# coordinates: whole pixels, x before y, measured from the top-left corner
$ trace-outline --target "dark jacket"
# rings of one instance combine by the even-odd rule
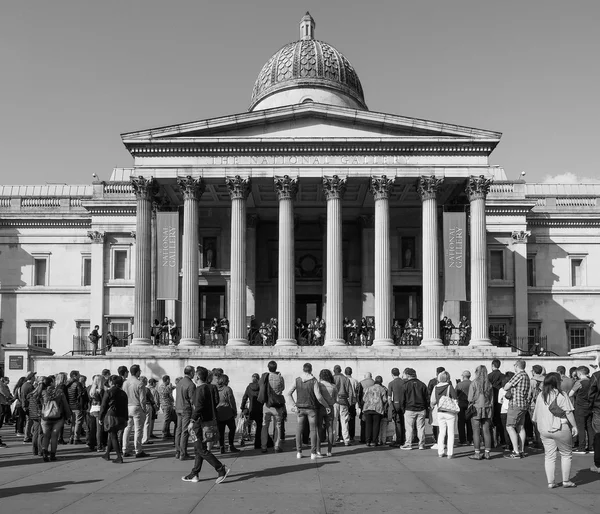
[[[28,394],[24,406],[24,408],[28,414],[31,420],[41,420],[41,393],[36,394],[35,390]]]
[[[356,399],[353,399],[354,391],[350,382],[346,376],[340,373],[337,373],[333,375],[334,381],[338,394],[337,402],[339,405],[348,406],[353,405],[356,401]]]
[[[405,381],[403,390],[403,394],[401,404],[402,411],[418,411],[427,410],[429,407],[429,398],[428,387],[422,382],[416,378],[411,378]]]
[[[248,407],[250,418],[254,419],[262,416],[263,408],[263,404],[258,401],[258,394],[261,386],[257,383],[253,382],[248,385],[242,398],[241,409],[244,410],[248,403]]]
[[[71,415],[71,411],[66,397],[61,387],[57,388],[53,386],[49,386],[48,388],[41,392],[41,399],[42,413],[45,405],[52,401],[56,401],[59,407],[62,419],[70,419]]]
[[[193,411],[192,418],[196,423],[212,421],[212,420],[216,419],[216,408],[219,402],[219,395],[218,388],[211,384],[201,384],[195,389],[193,399]]]
[[[404,393],[404,380],[399,377],[392,380],[388,385],[388,395],[391,408],[392,415],[397,414],[402,412],[401,404]]]
[[[115,386],[113,386],[103,395],[99,419],[103,420],[108,410],[112,407],[116,417],[122,419],[128,420],[128,398],[126,393],[121,389]]]
[[[189,377],[185,376],[179,381],[176,387],[176,412],[181,413],[192,410],[192,404],[196,387],[193,381]]]
[[[84,406],[85,389],[78,379],[69,382],[67,386],[67,394],[69,406],[71,410],[82,410]]]

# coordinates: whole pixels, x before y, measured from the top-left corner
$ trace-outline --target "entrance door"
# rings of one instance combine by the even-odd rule
[[[402,327],[408,318],[412,318],[415,322],[420,321],[421,311],[421,288],[416,286],[408,286],[404,287],[394,287],[394,299],[395,303],[394,316],[401,323]]]
[[[300,295],[296,295],[296,318],[299,318],[306,324],[316,317],[322,318],[322,295],[306,295],[302,294]]]
[[[201,286],[199,288],[200,306],[200,331],[201,337],[208,335],[212,320],[216,317],[219,321],[226,316],[225,297],[225,286],[207,287]]]

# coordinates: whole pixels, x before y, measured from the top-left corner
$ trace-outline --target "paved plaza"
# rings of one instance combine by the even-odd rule
[[[363,445],[335,447],[333,457],[311,462],[307,449],[302,460],[297,460],[291,435],[295,424],[287,423],[288,434],[284,452],[264,454],[247,446],[238,454],[227,454],[221,458],[232,471],[226,482],[215,486],[216,472],[205,463],[198,483],[185,483],[180,479],[192,468],[192,461],[182,462],[174,460],[172,441],[157,441],[146,449],[151,456],[143,459],[128,458],[122,466],[106,462],[83,446],[59,446],[58,462],[45,463],[30,454],[31,447],[14,436],[12,427],[2,428],[2,435],[9,448],[0,450],[0,513],[86,514],[103,513],[116,509],[129,514],[168,513],[361,513],[369,511],[413,513],[510,513],[514,512],[557,513],[598,513],[600,509],[600,476],[589,471],[592,455],[573,457],[573,479],[578,488],[548,490],[543,467],[543,453],[533,453],[522,461],[503,460],[501,452],[494,452],[492,461],[473,461],[468,458],[472,448],[459,447],[453,460],[439,459],[435,450],[409,451],[386,448],[368,448]]]

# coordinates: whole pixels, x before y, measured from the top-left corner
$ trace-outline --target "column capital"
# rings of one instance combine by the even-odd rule
[[[375,216],[373,215],[360,215],[358,218],[359,226],[360,224],[361,229],[372,229],[374,228]]]
[[[394,179],[388,179],[386,175],[382,175],[377,177],[373,176],[370,181],[370,190],[374,197],[375,201],[389,198],[389,195],[393,189]]]
[[[340,178],[337,174],[332,177],[323,177],[323,190],[327,200],[338,199],[342,199],[346,189],[346,178]]]
[[[91,239],[92,243],[103,244],[105,240],[106,233],[105,232],[95,231],[88,231],[87,236]]]
[[[259,216],[254,213],[250,213],[252,214],[247,214],[246,218],[247,220],[247,228],[250,229],[254,229],[256,228],[259,221]]]
[[[250,194],[251,186],[251,178],[242,178],[239,174],[234,177],[226,177],[226,183],[232,200],[237,199],[241,199],[246,200]]]
[[[417,189],[422,201],[433,199],[437,199],[437,195],[438,191],[443,183],[444,178],[438,178],[433,175],[429,176],[423,176],[419,177],[419,181]]]
[[[298,182],[296,178],[292,178],[288,175],[284,175],[283,177],[274,177],[274,187],[277,194],[279,200],[291,199],[292,201],[295,200],[298,188]]]
[[[140,175],[140,176],[130,178],[131,183],[135,194],[138,199],[142,199],[151,200],[156,194],[158,189],[156,180],[152,177],[146,178]]]
[[[477,177],[470,175],[466,188],[466,192],[469,198],[469,202],[478,199],[485,199],[489,191],[492,180],[481,175]]]
[[[526,244],[527,242],[528,237],[532,235],[530,231],[513,231],[511,235],[512,239],[512,244]]]
[[[205,190],[205,185],[201,178],[195,178],[189,175],[185,177],[177,177],[177,183],[184,196],[184,200],[200,200],[201,197]]]

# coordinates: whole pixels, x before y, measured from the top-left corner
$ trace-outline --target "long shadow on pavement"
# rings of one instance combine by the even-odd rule
[[[255,478],[264,478],[283,475],[284,474],[298,472],[307,469],[314,468],[316,464],[323,465],[339,463],[337,460],[326,460],[328,461],[319,460],[318,462],[312,461],[308,463],[291,466],[276,467],[252,472],[230,475],[231,478],[227,480],[227,483],[231,483],[240,482]]]
[[[576,474],[570,480],[579,486],[591,483],[600,481],[600,475],[596,473],[591,471],[589,468],[578,470]]]
[[[49,493],[64,490],[66,486],[84,484],[97,482],[101,482],[103,480],[88,480],[86,481],[67,481],[50,483],[40,484],[35,484],[27,486],[7,488],[0,489],[0,498],[6,498],[24,494],[45,493]]]

